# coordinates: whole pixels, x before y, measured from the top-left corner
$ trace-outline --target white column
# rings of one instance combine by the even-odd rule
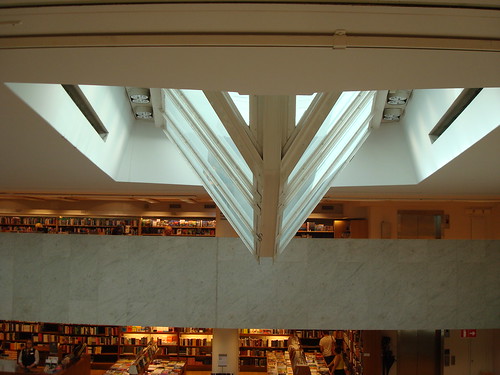
[[[222,329],[213,329],[212,350],[212,373],[231,373],[235,375],[239,375],[239,338],[238,329]]]

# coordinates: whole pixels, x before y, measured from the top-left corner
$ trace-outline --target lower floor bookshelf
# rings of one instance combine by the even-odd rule
[[[129,360],[134,358],[153,342],[156,348],[155,358],[159,360],[180,361],[186,364],[186,369],[192,371],[212,371],[212,344],[213,334],[212,329],[198,328],[124,326],[103,326],[11,321],[0,321],[0,350],[11,359],[16,359],[19,352],[28,340],[32,340],[40,353],[40,364],[43,364],[47,356],[55,351],[60,359],[74,350],[77,345],[86,344],[84,353],[90,356],[92,369],[107,370],[120,360]],[[240,371],[251,372],[267,372],[270,353],[285,353],[288,348],[288,338],[292,334],[299,338],[304,352],[314,355],[320,352],[319,342],[322,332],[315,330],[290,330],[240,329],[239,334],[239,361]],[[359,373],[362,368],[362,339],[360,331],[344,331],[344,349],[353,369],[352,375]]]

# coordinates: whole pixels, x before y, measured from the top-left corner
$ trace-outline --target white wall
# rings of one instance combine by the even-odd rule
[[[405,130],[408,140],[412,157],[417,170],[418,181],[421,181],[449,162],[499,126],[500,110],[500,89],[494,88],[484,88],[458,118],[451,125],[433,144],[430,140],[429,134],[445,112],[460,93],[461,89],[448,89],[414,90],[401,123]]]
[[[128,103],[122,87],[86,86],[81,89],[86,94],[89,101],[94,107],[97,114],[109,133],[105,140],[97,133],[60,84],[42,84],[8,83],[7,86],[76,148],[109,176],[113,177],[120,163],[124,148],[129,136],[130,129],[134,120],[130,111],[125,110]]]
[[[414,184],[418,182],[414,162],[411,153],[409,144],[403,128],[401,124],[384,124],[379,127],[372,130],[369,136],[353,158],[334,180],[332,187],[351,186],[396,185]]]
[[[132,127],[128,141],[124,150],[119,169],[115,179],[118,181],[129,182],[160,183],[186,185],[201,185],[201,181],[191,166],[173,143],[167,137],[162,129],[155,127],[154,122],[138,121]]]
[[[443,367],[443,375],[463,375],[480,374],[481,372],[488,373],[499,374],[500,372],[496,358],[500,357],[500,349],[497,344],[500,338],[500,329],[492,330],[477,330],[477,336],[473,338],[461,337],[461,330],[450,330],[450,336],[444,338],[444,349],[450,349],[450,356],[455,356],[455,365],[451,364]]]

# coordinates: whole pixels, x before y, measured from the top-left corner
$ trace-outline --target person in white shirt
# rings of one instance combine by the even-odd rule
[[[335,340],[332,334],[329,333],[329,331],[323,331],[323,337],[320,339],[319,344],[321,353],[322,353],[327,365],[331,363],[334,359],[334,355],[333,351],[335,343]]]
[[[19,354],[18,361],[19,366],[27,371],[37,366],[39,362],[39,354],[38,350],[33,347],[33,340],[28,340],[24,349],[23,348]]]

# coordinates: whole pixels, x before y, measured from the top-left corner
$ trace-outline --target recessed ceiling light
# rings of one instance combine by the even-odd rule
[[[142,107],[137,107],[135,110],[135,117],[138,119],[152,119],[153,117],[153,111],[151,107],[147,107],[141,106]]]
[[[383,113],[383,119],[387,121],[397,121],[400,119],[402,112],[402,110],[398,108],[387,108],[389,109],[385,109]]]
[[[397,90],[395,91],[389,91],[387,101],[388,104],[393,105],[405,105],[409,97],[409,91],[407,90]]]
[[[139,104],[145,104],[150,102],[150,94],[148,89],[142,88],[129,88],[128,93],[129,91],[129,96],[132,103]]]

